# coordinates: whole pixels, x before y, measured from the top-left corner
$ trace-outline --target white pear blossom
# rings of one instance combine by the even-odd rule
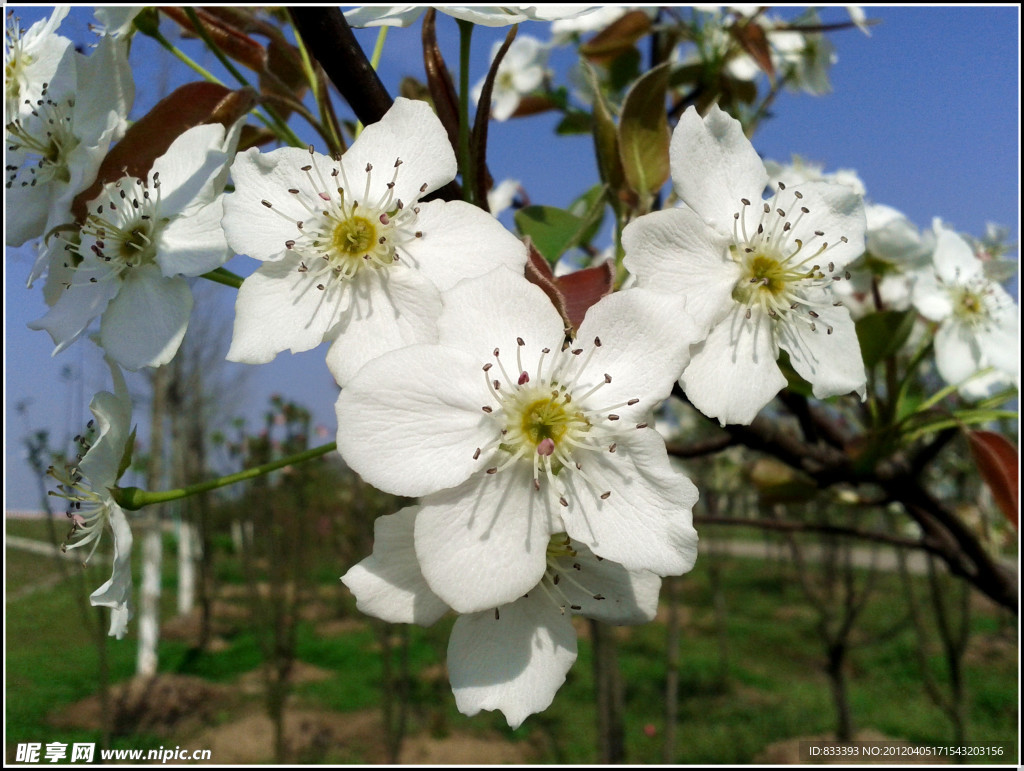
[[[100,195],[88,205],[88,215],[78,234],[63,240],[55,239],[46,252],[52,262],[46,296],[56,300],[46,316],[28,326],[49,332],[59,353],[79,338],[97,316],[101,316],[99,343],[112,359],[127,369],[161,365],[171,360],[185,334],[193,302],[185,276],[199,276],[223,264],[231,255],[220,225],[227,164],[233,154],[240,126],[228,133],[221,124],[207,124],[183,132],[153,164],[146,181],[127,176],[105,185]],[[53,288],[60,282],[63,292]]]
[[[501,710],[512,728],[516,728],[530,715],[548,708],[577,656],[576,634],[570,619],[574,614],[616,625],[645,623],[655,618],[661,579],[645,570],[629,570],[616,563],[596,557],[586,546],[558,533],[546,541],[543,572],[534,586],[513,601],[479,612],[460,615],[453,626],[448,649],[448,673],[459,710],[470,717],[482,710]],[[349,570],[341,580],[355,593],[359,610],[392,623],[414,623],[429,627],[449,609],[446,603],[432,591],[419,568],[414,542],[419,507],[410,507],[376,521],[373,554]]]
[[[933,271],[920,274],[913,287],[913,304],[924,317],[939,324],[935,337],[936,364],[940,375],[949,384],[961,384],[990,367],[1018,383],[1020,359],[1019,311],[1012,299],[1002,287],[985,276],[983,265],[967,242],[953,230],[936,220],[933,226],[935,234],[935,247],[933,255]],[[979,391],[969,388],[967,394],[976,395]]]
[[[501,213],[513,206],[516,197],[520,195],[522,190],[520,181],[515,179],[506,179],[494,186],[487,194],[488,208],[493,217],[499,217]]]
[[[792,185],[810,181],[817,181],[837,183],[847,185],[857,194],[863,196],[866,191],[865,185],[855,170],[842,168],[832,172],[825,172],[822,164],[811,162],[798,155],[794,155],[789,164],[782,164],[772,160],[765,160],[764,164],[769,176],[769,185],[775,187],[780,180],[785,184]]]
[[[232,248],[265,263],[244,282],[238,294],[233,338],[227,359],[247,363],[268,363],[282,350],[305,351],[332,339],[326,363],[342,385],[367,361],[384,352],[407,344],[436,341],[436,320],[441,310],[440,292],[467,276],[479,275],[501,264],[520,271],[526,262],[526,247],[488,213],[463,201],[420,201],[424,195],[455,178],[457,162],[442,124],[426,103],[399,98],[380,122],[367,126],[340,160],[294,148],[283,148],[264,154],[254,148],[239,156],[231,169],[237,191],[227,196],[223,225]]]
[[[845,266],[864,251],[864,217],[862,199],[845,185],[811,181],[792,186],[782,182],[768,200],[761,199],[769,175],[737,121],[714,105],[703,120],[693,107],[684,113],[672,137],[670,151],[672,178],[683,207],[648,214],[629,224],[623,232],[624,264],[636,277],[638,287],[683,296],[688,311],[707,332],[678,380],[689,398],[703,413],[725,423],[749,423],[787,382],[777,363],[780,348],[786,350],[796,371],[811,384],[818,398],[856,391],[863,396],[866,377],[853,322],[831,287],[848,276]]]
[[[597,11],[597,6],[552,5],[526,6],[437,6],[436,10],[447,15],[482,26],[495,27],[508,26],[529,20],[544,21],[572,18]],[[428,6],[362,6],[345,12],[346,19],[352,27],[395,26],[406,27],[417,21]]]
[[[498,67],[491,97],[491,116],[498,121],[504,121],[510,118],[520,104],[522,97],[540,88],[549,72],[545,65],[549,51],[548,47],[539,40],[527,35],[520,35],[512,42]],[[478,103],[482,93],[485,79],[481,79],[473,88],[473,99]],[[502,41],[496,41],[492,48],[491,57],[492,62],[503,44]]]
[[[110,35],[116,37],[123,37],[131,34],[134,20],[139,13],[144,10],[145,6],[108,6],[96,7],[94,14],[97,21],[97,25],[89,25],[97,33]]]
[[[5,163],[7,203],[6,244],[15,246],[48,233],[55,227],[71,221],[71,205],[74,197],[92,183],[110,144],[121,136],[126,126],[126,117],[134,98],[134,88],[124,46],[112,38],[104,36],[91,56],[75,55],[61,58],[61,69],[40,93],[31,110],[16,117],[5,126]],[[44,266],[36,263],[28,284],[40,275]]]
[[[113,569],[111,578],[90,595],[91,605],[111,607],[110,635],[121,639],[133,614],[131,558],[132,534],[125,513],[114,499],[111,492],[123,472],[126,458],[130,456],[135,433],[130,430],[131,402],[123,377],[117,366],[110,364],[116,392],[100,392],[93,397],[89,407],[95,419],[89,422],[86,434],[76,438],[83,452],[75,465],[60,469],[52,467],[48,471],[58,482],[58,491],[50,494],[68,500],[67,516],[72,520],[72,529],[64,546],[65,550],[91,546],[83,561],[88,561],[98,546],[106,529],[110,529],[113,539]]]
[[[678,575],[690,569],[696,556],[696,534],[690,521],[696,490],[688,478],[672,469],[661,437],[649,425],[651,409],[669,394],[695,331],[676,298],[639,290],[612,293],[591,307],[572,342],[565,348],[563,321],[540,288],[502,267],[485,276],[463,281],[446,294],[438,345],[415,345],[386,354],[367,364],[342,391],[337,403],[339,451],[350,466],[375,487],[400,495],[423,496],[416,524],[416,551],[423,574],[434,592],[458,612],[471,613],[511,602],[536,585],[543,575],[549,536],[564,531],[602,557],[662,575]]]
[[[882,204],[866,204],[866,253],[849,266],[852,276],[852,281],[838,282],[834,288],[854,317],[858,318],[877,309],[880,301],[880,309],[904,311],[911,307],[911,289],[918,273],[923,270],[930,270],[933,237],[927,232],[923,237],[917,228],[904,214],[893,208]]]
[[[29,112],[43,95],[44,89],[54,82],[59,73],[66,72],[70,67],[64,62],[75,54],[70,40],[55,32],[69,11],[67,6],[55,7],[49,18],[35,23],[26,32],[20,29],[18,20],[12,13],[6,17],[4,58],[5,72],[5,102],[7,121],[11,121],[22,112]]]

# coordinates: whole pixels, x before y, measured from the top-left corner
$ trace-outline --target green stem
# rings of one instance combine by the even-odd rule
[[[371,67],[376,71],[378,68],[382,54],[384,43],[386,39],[389,28],[388,26],[380,26],[378,35],[371,59]]]
[[[176,500],[255,478],[286,466],[301,463],[326,454],[337,449],[336,441],[314,448],[236,473],[177,489],[151,492],[133,487],[115,488],[111,491],[118,504],[129,510],[136,510],[148,505]]]
[[[462,177],[462,186],[465,200],[470,203],[475,203],[475,174],[470,150],[469,133],[469,79],[471,40],[474,24],[470,22],[458,19],[460,35],[460,75],[459,98],[459,128],[458,141],[459,167]]]
[[[200,278],[205,278],[214,282],[218,283],[238,289],[242,286],[243,278],[223,268],[217,268],[212,271],[201,275]]]

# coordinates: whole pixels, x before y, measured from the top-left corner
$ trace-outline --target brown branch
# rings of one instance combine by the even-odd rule
[[[692,458],[710,455],[720,452],[736,443],[733,437],[728,434],[723,434],[707,439],[684,444],[678,443],[667,443],[666,448],[669,455],[682,458]]]
[[[392,105],[394,101],[356,40],[351,28],[338,7],[321,7],[295,6],[288,9],[296,29],[307,49],[350,106],[358,119],[366,126],[380,120]],[[461,200],[461,190],[453,181],[421,199]]]

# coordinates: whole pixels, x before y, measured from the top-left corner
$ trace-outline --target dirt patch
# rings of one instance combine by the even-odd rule
[[[350,633],[363,631],[369,626],[366,620],[354,618],[336,618],[320,622],[316,625],[317,637],[338,637],[346,635]]]
[[[381,714],[375,710],[347,713],[339,713],[296,709],[287,712],[284,720],[288,759],[300,763],[345,762],[382,763],[387,761]],[[529,744],[510,742],[499,736],[453,734],[439,739],[425,734],[406,738],[399,757],[399,763],[448,765],[519,764],[530,761],[537,753]],[[230,723],[208,729],[189,740],[192,745],[211,749],[212,764],[253,764],[271,762],[274,754],[274,735],[272,723],[266,715],[254,712]]]
[[[109,709],[112,716],[114,734],[121,735],[143,732],[163,736],[195,729],[210,722],[218,711],[230,705],[234,700],[228,688],[192,676],[163,673],[151,678],[137,678],[111,686],[109,694]],[[99,694],[94,694],[50,714],[48,721],[56,727],[70,729],[102,730],[104,712]]]
[[[840,765],[854,765],[869,764],[892,765],[918,764],[933,765],[936,760],[934,756],[914,755],[895,757],[880,754],[874,757],[865,757],[857,751],[857,746],[836,744],[833,734],[818,734],[791,738],[770,744],[753,758],[753,764],[770,765],[783,765],[798,764],[819,765],[823,764]],[[841,756],[802,759],[800,753],[801,742],[812,742],[839,747],[850,747],[849,752]],[[899,739],[894,739],[872,729],[866,729],[855,734],[854,738],[855,742],[878,742],[893,747],[915,747],[912,743]]]
[[[293,686],[314,682],[319,682],[329,679],[334,676],[335,672],[308,664],[300,660],[295,660],[292,665],[289,681]],[[259,695],[265,692],[265,682],[262,670],[258,668],[241,675],[236,682],[240,692],[249,695]]]

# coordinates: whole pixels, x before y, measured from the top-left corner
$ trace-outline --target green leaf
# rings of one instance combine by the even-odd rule
[[[520,233],[531,238],[536,248],[549,263],[553,264],[570,248],[574,245],[574,240],[586,225],[582,219],[562,209],[548,206],[533,205],[517,210],[513,218]]]
[[[604,201],[607,188],[599,183],[580,196],[569,207],[567,211],[583,220],[583,226],[574,246],[588,244],[593,240],[604,221]]]
[[[603,218],[605,187],[600,185],[587,191],[572,204],[573,212],[554,207],[534,205],[518,210],[513,217],[521,234],[530,237],[535,247],[552,266],[565,252],[592,239]]]
[[[669,64],[665,63],[648,72],[635,83],[628,93],[624,102],[618,130],[619,150],[626,181],[643,201],[652,199],[670,176],[669,149],[670,136],[665,105],[669,70]]]
[[[867,315],[856,322],[856,330],[865,366],[870,369],[886,358],[895,355],[905,343],[911,333],[916,315],[911,311],[881,311]]]
[[[811,385],[798,374],[791,364],[788,352],[780,348],[779,353],[778,366],[787,380],[787,388],[792,392],[809,398],[813,397],[813,390]]]
[[[593,131],[596,159],[601,180],[607,184],[616,194],[624,185],[624,176],[618,146],[618,135],[616,125],[601,88],[600,82],[593,68],[584,62],[584,68],[594,93],[593,118]],[[617,200],[617,196],[611,197]]]
[[[591,133],[593,126],[593,120],[589,114],[585,112],[577,110],[573,110],[566,113],[555,129],[557,134],[562,135],[582,134]]]

